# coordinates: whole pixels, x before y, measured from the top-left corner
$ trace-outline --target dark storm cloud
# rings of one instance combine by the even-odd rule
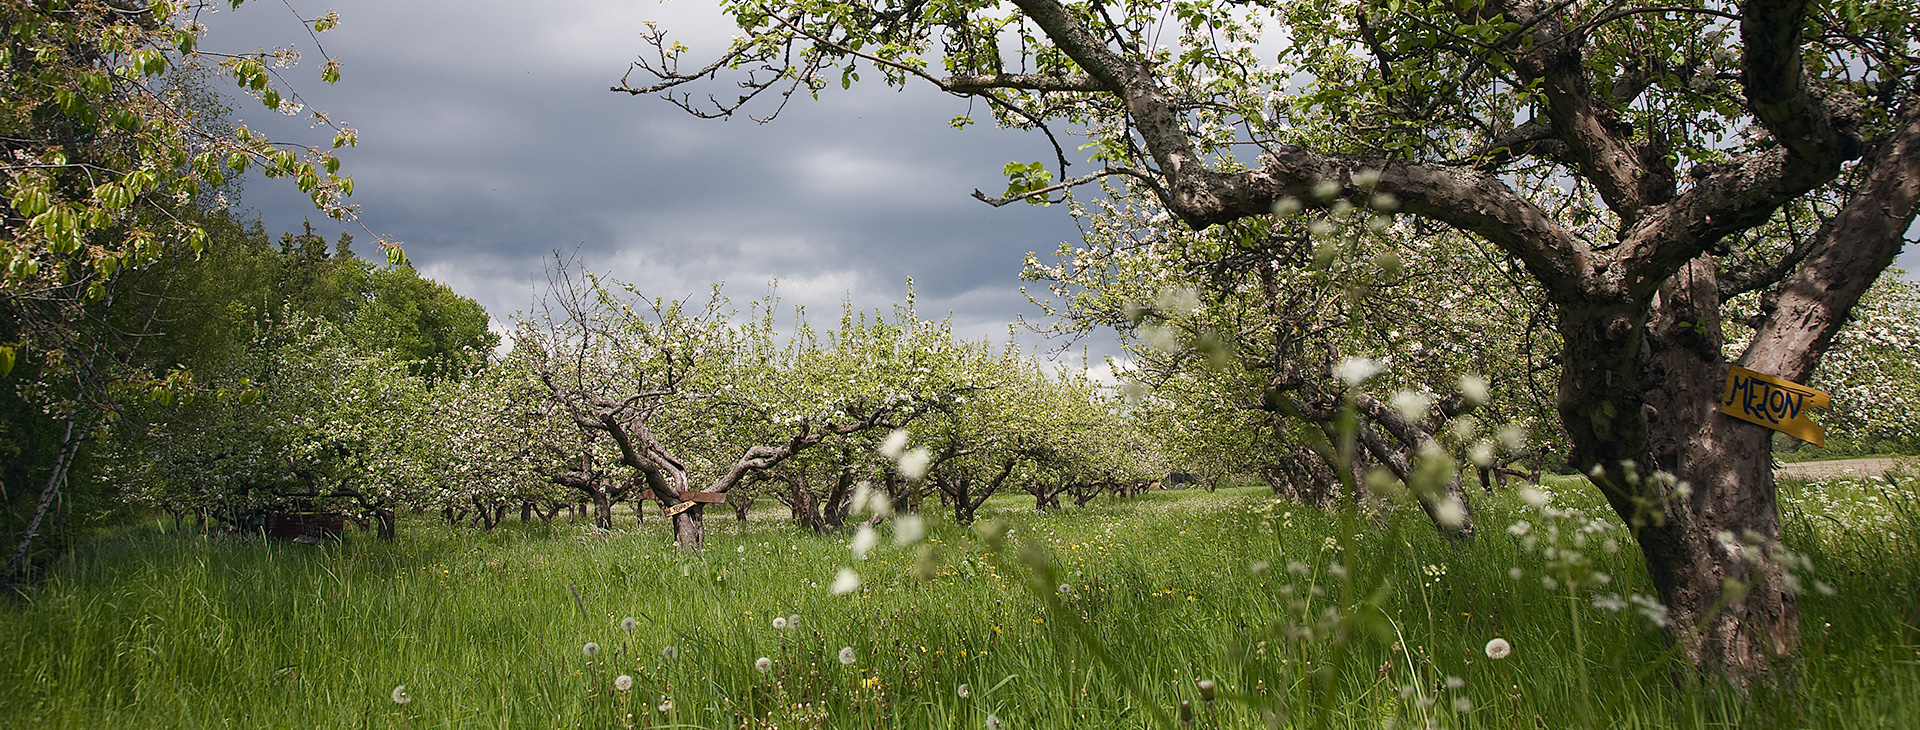
[[[828,90],[818,101],[798,97],[772,124],[696,119],[660,101],[607,92],[642,46],[637,34],[653,18],[692,48],[689,59],[719,49],[733,32],[708,3],[573,2],[569,3],[351,1],[328,7],[294,5],[310,16],[337,10],[342,25],[322,37],[328,53],[345,64],[341,84],[328,88],[316,79],[320,56],[280,3],[258,2],[207,17],[209,50],[293,45],[305,58],[289,75],[308,105],[358,129],[361,143],[342,155],[367,227],[400,240],[422,271],[479,300],[500,320],[526,307],[555,248],[655,295],[685,297],[722,280],[737,299],[755,296],[777,277],[783,298],[830,317],[847,294],[863,309],[897,302],[913,276],[923,315],[952,312],[969,335],[1004,333],[1004,323],[1030,308],[1016,278],[1025,251],[1048,251],[1079,234],[1064,210],[1019,206],[995,210],[967,197],[975,187],[996,191],[1006,161],[1051,158],[1043,138],[979,126],[960,132],[946,126],[968,103],[921,87],[901,92],[878,86]],[[245,191],[244,205],[259,210],[269,231],[296,229],[303,218],[317,218],[305,198],[284,181],[253,179]],[[279,140],[325,141],[302,117],[281,117],[246,99],[236,100],[237,116]],[[698,90],[727,94],[725,80]],[[358,231],[316,220],[318,229]]]

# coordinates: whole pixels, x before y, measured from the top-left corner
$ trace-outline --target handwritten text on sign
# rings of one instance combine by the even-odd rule
[[[1831,396],[1819,390],[1736,366],[1730,366],[1726,387],[1720,402],[1720,410],[1728,415],[1794,436],[1815,445],[1824,444],[1824,429],[1807,416],[1806,410],[1828,407]]]

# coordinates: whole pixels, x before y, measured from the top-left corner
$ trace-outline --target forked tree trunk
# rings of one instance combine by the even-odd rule
[[[732,509],[738,522],[743,523],[748,522],[748,515],[756,498],[755,494],[750,490],[730,491],[727,496],[729,505]]]
[[[672,517],[672,524],[677,546],[684,549],[697,550],[704,545],[704,522],[703,518],[704,504],[695,502],[692,507]]]

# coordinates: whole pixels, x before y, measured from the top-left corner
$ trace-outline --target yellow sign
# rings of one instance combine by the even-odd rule
[[[663,516],[672,517],[689,510],[698,503],[690,500],[677,503],[663,509]]]
[[[1725,390],[1720,402],[1720,410],[1725,414],[1794,436],[1817,446],[1824,443],[1824,429],[1806,415],[1808,409],[1829,407],[1830,395],[1809,387],[1757,372],[1735,365],[1730,368]]]

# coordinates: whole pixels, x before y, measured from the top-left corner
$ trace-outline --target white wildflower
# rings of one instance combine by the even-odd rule
[[[833,595],[846,595],[852,593],[859,588],[861,580],[858,574],[850,569],[843,568],[839,572],[829,588]]]
[[[1466,516],[1465,506],[1456,496],[1447,495],[1433,503],[1433,517],[1441,524],[1450,528],[1456,528],[1464,523]]]
[[[904,429],[895,429],[889,433],[878,448],[879,453],[889,459],[899,460],[906,451],[909,440],[909,432]]]
[[[1363,357],[1345,357],[1333,369],[1333,373],[1340,379],[1351,386],[1357,386],[1376,375],[1382,370],[1382,363]]]
[[[1462,397],[1466,404],[1473,406],[1485,405],[1489,400],[1489,383],[1485,377],[1474,374],[1467,374],[1460,377],[1458,381],[1458,386]]]
[[[911,545],[921,540],[925,534],[925,521],[919,514],[910,513],[901,516],[893,521],[894,544],[901,546]]]
[[[871,525],[861,524],[850,544],[850,549],[857,560],[865,560],[870,552],[877,546],[879,539]]]
[[[924,477],[930,465],[931,455],[928,449],[922,447],[909,450],[900,456],[896,462],[901,475],[911,481],[917,481]]]
[[[1391,405],[1398,414],[1409,421],[1417,422],[1425,416],[1434,399],[1432,395],[1424,392],[1408,390],[1403,390],[1394,394],[1391,399]]]

